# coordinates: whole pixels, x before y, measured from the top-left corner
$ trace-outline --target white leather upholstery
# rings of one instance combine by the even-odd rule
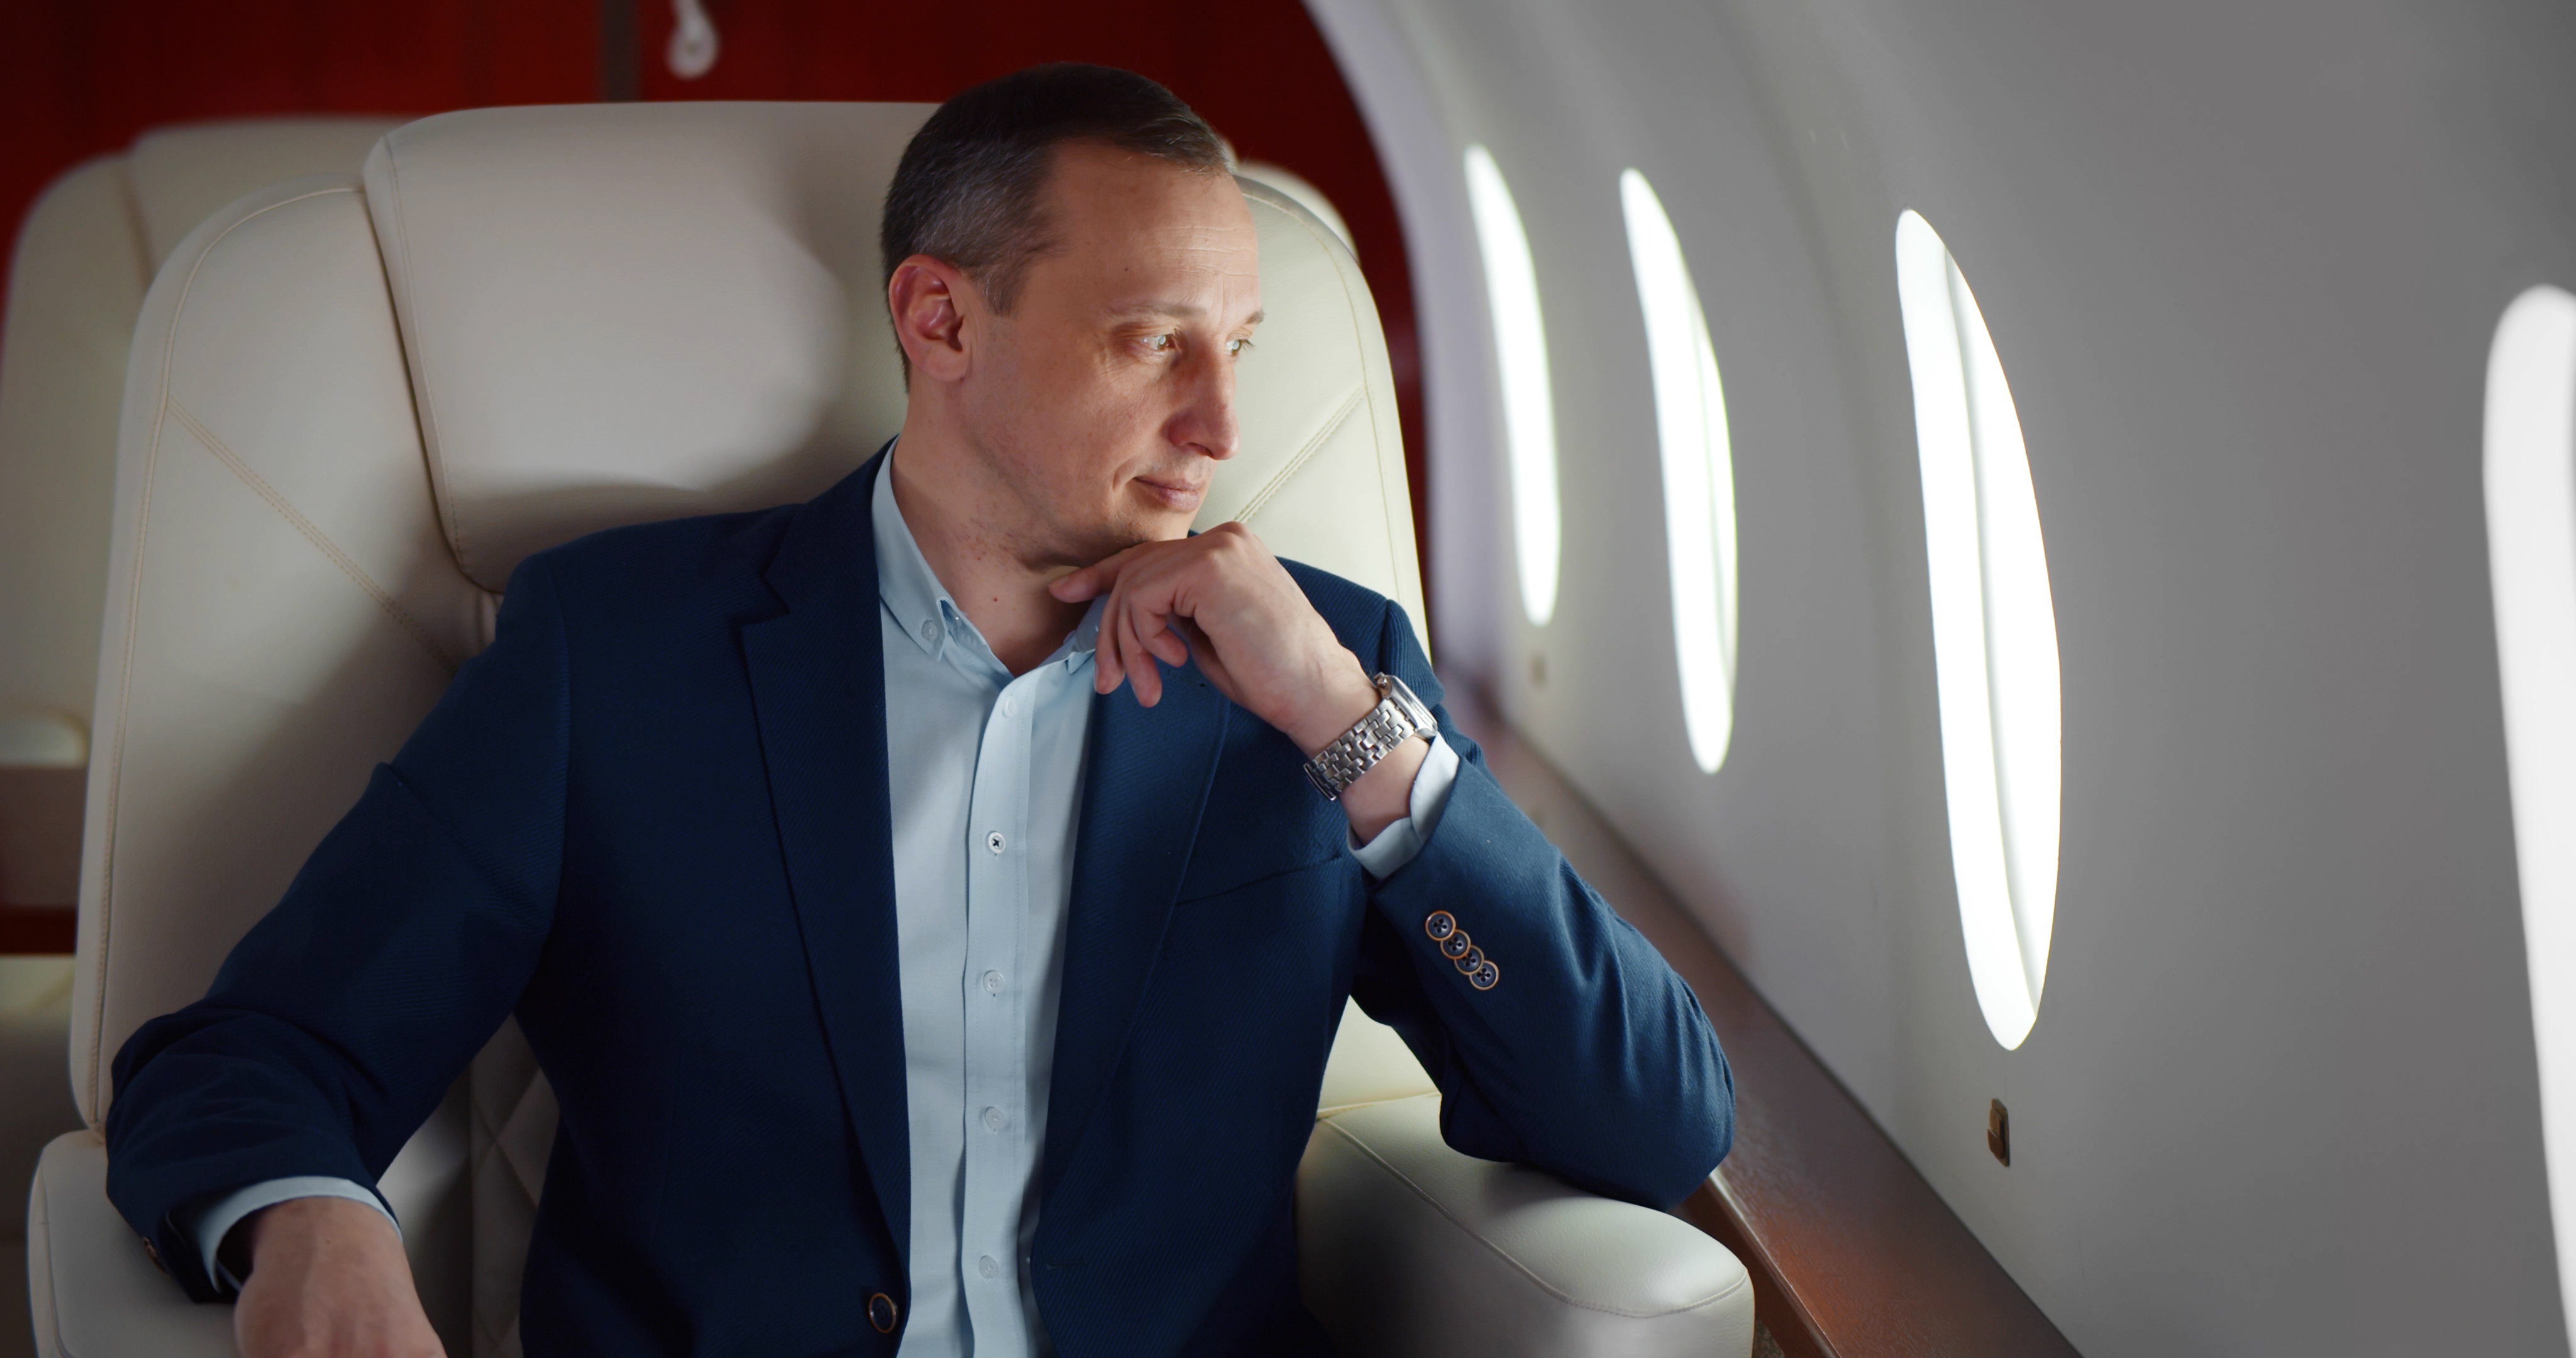
[[[1281,166],[1265,162],[1247,161],[1234,166],[1239,179],[1258,183],[1284,195],[1304,209],[1329,229],[1348,247],[1353,246],[1353,238],[1347,224],[1329,198],[1312,182]]]
[[[146,133],[128,152],[87,161],[56,180],[30,209],[13,249],[5,333],[0,333],[0,904],[71,908],[77,896],[89,728],[105,587],[118,415],[130,340],[152,272],[190,226],[237,196],[278,179],[326,168],[354,169],[390,122],[382,119],[267,119],[188,126]],[[19,1185],[29,1182],[45,1141],[80,1123],[63,1070],[73,960],[0,957],[0,1275],[14,1279],[27,1261]],[[25,1291],[0,1284],[0,1358],[18,1358],[29,1341]]]
[[[26,1352],[29,1333],[25,1293],[13,1280],[24,1271],[26,1230],[19,1184],[33,1172],[45,1142],[79,1124],[61,1062],[67,1036],[72,959],[59,957],[0,956],[0,1171],[9,1177],[0,1183],[0,1297],[0,1358],[18,1358]]]
[[[30,1252],[28,1280],[38,1353],[47,1358],[228,1358],[234,1354],[230,1308],[195,1306],[156,1269],[105,1197],[106,1148],[98,1133],[86,1129],[60,1137],[45,1149],[28,1197]]]
[[[668,104],[477,111],[428,119],[387,135],[358,177],[321,175],[236,201],[181,242],[147,297],[125,393],[81,902],[82,958],[73,1017],[74,1081],[92,1127],[106,1112],[105,1064],[138,1023],[200,994],[220,960],[486,636],[498,587],[524,554],[600,526],[811,496],[856,464],[899,425],[901,407],[873,249],[882,182],[926,106]],[[1373,304],[1346,247],[1284,194],[1246,185],[1261,241],[1267,324],[1239,384],[1244,446],[1216,479],[1201,521],[1246,520],[1278,550],[1381,589],[1421,616],[1393,387]],[[471,1251],[437,1231],[410,1233],[425,1297],[471,1294],[470,1316],[433,1314],[455,1353],[514,1354],[518,1262],[551,1138],[553,1103],[514,1028],[506,1028],[387,1182],[403,1220],[454,1221],[459,1159],[471,1184]],[[1426,1087],[1400,1042],[1360,1019],[1354,1059],[1334,1063],[1348,1101]],[[63,1306],[110,1304],[84,1277],[52,1291]],[[31,1228],[59,1275],[89,1236],[74,1231],[58,1251]],[[49,1219],[104,1207],[63,1189]]]
[[[1299,1252],[1305,1298],[1346,1355],[1415,1358],[1487,1358],[1500,1354],[1694,1358],[1750,1353],[1754,1321],[1750,1277],[1728,1250],[1678,1218],[1586,1194],[1540,1172],[1461,1156],[1440,1141],[1438,1097],[1425,1095],[1361,1105],[1320,1118],[1298,1172]]]
[[[391,122],[380,118],[248,119],[147,132],[126,154],[97,158],[64,174],[32,206],[14,249],[5,335],[0,335],[0,903],[71,906],[77,894],[82,786],[103,599],[119,400],[134,323],[153,272],[191,226],[242,194],[285,178],[330,169],[353,170]]]

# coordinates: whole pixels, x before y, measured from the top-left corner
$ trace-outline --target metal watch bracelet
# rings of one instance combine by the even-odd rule
[[[1340,794],[1407,739],[1437,734],[1437,722],[1429,709],[1396,675],[1381,673],[1372,677],[1381,699],[1361,720],[1303,765],[1307,777],[1326,799],[1338,801]]]

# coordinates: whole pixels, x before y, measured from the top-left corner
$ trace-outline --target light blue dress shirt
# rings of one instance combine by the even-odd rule
[[[1047,1352],[1026,1263],[1038,1221],[1037,1178],[1044,1137],[1099,615],[1100,600],[1051,656],[1026,673],[1013,677],[934,575],[896,505],[890,457],[879,474],[871,505],[880,587],[894,873],[911,1161],[910,1310],[900,1358],[1015,1358]],[[1456,752],[1436,738],[1409,793],[1408,815],[1351,852],[1368,872],[1383,879],[1411,860],[1435,825],[1458,767]],[[237,1284],[214,1260],[222,1236],[250,1212],[297,1197],[341,1195],[385,1210],[376,1193],[344,1179],[313,1177],[264,1181],[202,1210],[192,1232],[222,1287]]]

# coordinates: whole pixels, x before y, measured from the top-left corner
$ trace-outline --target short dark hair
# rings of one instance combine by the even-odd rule
[[[881,224],[883,282],[888,284],[901,261],[918,254],[944,261],[976,280],[997,312],[1008,313],[1029,263],[1054,248],[1042,196],[1058,145],[1089,141],[1153,157],[1194,172],[1213,173],[1226,169],[1223,143],[1204,120],[1162,85],[1134,72],[1088,64],[1056,63],[1028,68],[969,89],[942,104],[909,142],[886,195]]]

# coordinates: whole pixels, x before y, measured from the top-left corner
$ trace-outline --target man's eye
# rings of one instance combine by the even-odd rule
[[[1168,334],[1158,334],[1149,338],[1147,344],[1150,351],[1157,353],[1168,352],[1172,346],[1174,337]]]
[[[1247,338],[1239,338],[1229,341],[1227,353],[1231,356],[1239,356],[1253,347],[1253,342]]]

